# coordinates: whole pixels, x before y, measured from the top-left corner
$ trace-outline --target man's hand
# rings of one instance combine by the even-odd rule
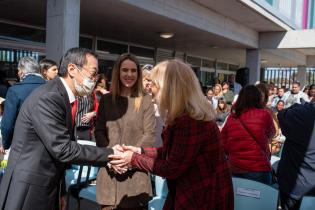
[[[129,151],[128,150],[133,152],[136,153],[141,154],[141,147],[128,146],[122,145],[122,149],[125,151]]]
[[[127,150],[122,153],[123,154],[117,155],[111,155],[110,157],[112,160],[110,162],[111,165],[114,166],[122,168],[129,167],[131,167],[131,159],[134,152],[130,151],[131,150]]]

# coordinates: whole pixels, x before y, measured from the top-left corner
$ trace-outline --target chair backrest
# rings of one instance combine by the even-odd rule
[[[168,193],[168,189],[167,184],[165,179],[159,176],[155,176],[155,189],[156,195],[157,197],[166,198]]]
[[[315,197],[311,196],[304,196],[302,200],[301,207],[300,205],[300,210],[310,210],[315,208]]]
[[[77,173],[78,183],[83,181],[84,178],[84,182],[89,182],[91,177],[93,178],[97,176],[98,170],[99,168],[97,167],[84,165],[74,165],[71,167],[77,167],[78,171]],[[96,142],[84,140],[77,140],[77,143],[83,145],[85,145],[96,146]]]
[[[279,194],[278,190],[262,183],[251,180],[233,177],[234,199],[234,210],[276,210],[278,205],[278,198]]]

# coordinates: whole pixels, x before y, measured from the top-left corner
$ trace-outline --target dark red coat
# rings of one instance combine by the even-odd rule
[[[271,166],[269,161],[270,153],[269,146],[268,144],[273,136],[275,135],[275,130],[272,117],[268,110],[262,109],[258,109],[254,108],[246,111],[241,114],[240,119],[236,118],[232,113],[228,118],[221,132],[221,139],[224,145],[225,152],[228,156],[229,160],[232,165],[244,170],[251,172],[256,172],[271,171]],[[241,119],[247,128],[256,138],[256,140],[247,132],[240,122]]]
[[[164,206],[163,210],[171,210],[173,205],[175,210],[195,209],[202,210],[233,210],[233,192],[230,172],[224,156],[223,147],[220,143],[219,138],[219,131],[216,124],[212,121],[208,122],[195,120],[186,115],[177,119],[173,125],[168,127],[164,130],[162,135],[163,141],[163,148],[145,148],[145,155],[134,154],[132,158],[132,165],[143,170],[166,178],[169,185],[169,193]],[[175,197],[171,196],[176,192]]]

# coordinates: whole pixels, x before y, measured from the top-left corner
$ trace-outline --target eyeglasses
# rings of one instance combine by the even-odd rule
[[[81,72],[84,74],[84,76],[85,76],[93,80],[95,80],[97,76],[97,72],[96,71],[92,73],[87,69],[85,67],[81,67],[81,69],[76,66],[77,70]],[[83,70],[88,73],[88,75],[85,73],[82,72],[84,71]]]

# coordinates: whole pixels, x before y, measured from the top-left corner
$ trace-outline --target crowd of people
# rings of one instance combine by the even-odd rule
[[[98,73],[98,60],[95,52],[82,48],[72,48],[62,58],[59,66],[53,60],[43,59],[39,63],[30,57],[21,58],[18,65],[19,82],[6,89],[0,99],[1,127],[2,141],[0,153],[5,154],[10,149],[8,164],[5,174],[1,181],[0,209],[10,210],[23,209],[64,209],[66,205],[63,181],[64,172],[68,164],[88,164],[100,166],[96,183],[96,200],[102,210],[113,209],[147,209],[152,195],[151,174],[166,178],[169,192],[163,209],[212,209],[233,210],[233,192],[232,177],[238,177],[254,180],[269,185],[274,183],[274,174],[270,161],[271,155],[279,155],[283,149],[280,161],[278,175],[282,209],[298,209],[303,196],[315,189],[315,179],[306,186],[301,181],[302,177],[315,176],[314,153],[315,147],[309,145],[315,144],[314,132],[315,110],[315,84],[301,88],[299,81],[293,81],[291,90],[263,82],[243,87],[235,81],[235,75],[231,74],[225,82],[218,81],[204,93],[195,74],[189,65],[179,60],[174,59],[161,62],[154,66],[149,64],[142,67],[136,57],[128,53],[119,56],[113,68],[110,82],[106,75]],[[96,142],[97,147],[76,144],[78,139]],[[283,175],[290,171],[296,174],[296,180],[289,179]],[[296,135],[295,127],[305,131]],[[39,193],[43,196],[40,200],[36,197]],[[303,176],[298,173],[302,166]],[[300,121],[299,114],[305,116]]]

